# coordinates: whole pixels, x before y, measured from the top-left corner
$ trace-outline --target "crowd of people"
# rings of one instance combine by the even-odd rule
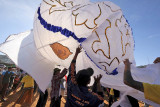
[[[2,67],[1,65],[0,72],[0,86],[1,100],[2,102],[6,101],[5,96],[6,96],[16,88],[20,81],[23,77],[25,74],[23,71],[18,68],[14,67],[6,67],[4,64]]]
[[[83,69],[77,72],[76,74],[76,60],[78,55],[81,51],[81,47],[78,47],[68,70],[64,68],[61,73],[61,69],[57,68],[53,68],[53,75],[50,85],[51,83],[50,102],[51,100],[50,107],[60,107],[61,98],[60,89],[62,88],[61,83],[62,83],[62,79],[65,78],[67,87],[65,87],[67,96],[66,99],[65,107],[79,107],[83,106],[88,107],[103,107],[104,105],[104,101],[105,99],[104,95],[105,91],[108,97],[109,107],[116,101],[119,99],[120,93],[119,91],[112,88],[108,88],[101,86],[100,79],[101,81],[102,76],[101,74],[94,77],[94,82],[93,86],[88,86],[91,80],[91,76],[94,74],[94,70],[91,68]],[[22,104],[22,106],[25,102],[26,104],[31,105],[33,99],[33,95],[36,89],[36,83],[32,77],[28,74],[22,70],[18,68],[6,67],[4,64],[4,66],[0,68],[0,88],[1,100],[2,102],[6,101],[5,97],[11,92],[15,93],[20,86],[22,91],[21,94],[16,101],[14,105],[18,104]],[[131,64],[127,58],[124,62],[125,66],[124,75],[124,83],[129,86],[138,90],[144,92],[145,98],[150,100],[156,103],[160,104],[160,95],[156,93],[160,93],[160,85],[154,85],[137,81],[136,81],[132,78],[130,66]],[[37,103],[36,107],[45,107],[48,97],[48,90],[46,89],[44,93],[38,88],[39,95],[39,99]],[[138,100],[130,96],[127,96],[130,102],[130,105],[134,107],[139,107]],[[160,57],[159,57],[154,61],[155,65],[156,63],[160,63]],[[68,76],[65,75],[68,73]]]

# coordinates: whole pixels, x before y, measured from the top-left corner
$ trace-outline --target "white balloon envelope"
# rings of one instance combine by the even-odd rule
[[[58,65],[68,68],[78,46],[79,45],[83,46],[83,51],[79,55],[76,64],[76,71],[84,68],[91,67],[94,69],[94,75],[102,74],[101,84],[105,87],[113,88],[125,93],[124,96],[128,94],[138,99],[154,106],[160,106],[155,103],[144,98],[144,94],[138,91],[127,86],[123,82],[123,76],[124,66],[121,62],[128,57],[132,62],[134,61],[134,57],[133,53],[134,49],[134,42],[131,29],[128,23],[124,17],[120,8],[114,4],[108,1],[92,3],[86,0],[43,0],[40,7],[38,9],[34,19],[34,25],[33,30],[22,33],[15,35],[10,36],[4,43],[0,45],[0,51],[8,55],[14,62],[19,67],[31,75],[35,79],[39,86],[42,91],[45,91],[47,87],[51,80],[53,73],[53,69]],[[143,69],[138,69],[132,64],[131,70],[133,78],[137,81],[146,82],[153,84],[160,84],[159,75],[159,64],[151,65]],[[117,105],[123,102],[124,95],[123,98],[122,96]],[[91,80],[92,84],[94,82]]]
[[[65,67],[69,66],[74,54],[76,49],[79,44],[81,44],[83,48],[85,53],[89,58],[99,69],[104,70],[108,74],[112,74],[113,72],[124,59],[128,58],[134,60],[133,52],[134,48],[134,42],[131,29],[129,25],[124,17],[120,8],[116,5],[111,2],[107,1],[94,3],[88,2],[80,3],[84,1],[75,0],[71,0],[67,1],[63,0],[59,1],[57,0],[53,1],[47,0],[43,0],[41,5],[38,9],[37,13],[34,20],[34,37],[37,49],[44,57],[48,59],[52,62]]]

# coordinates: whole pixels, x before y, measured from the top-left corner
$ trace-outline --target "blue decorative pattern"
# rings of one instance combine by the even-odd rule
[[[107,72],[106,73],[106,74],[111,75],[117,75],[118,73],[117,68],[115,68],[111,73]],[[101,67],[96,64],[90,57],[84,49],[84,51],[85,53],[90,60],[100,69],[104,71]]]
[[[118,73],[117,68],[116,68],[112,71],[111,75],[117,75]]]
[[[74,33],[74,32],[67,30],[69,29],[64,28],[64,29],[61,27],[52,25],[46,22],[42,17],[40,13],[40,7],[39,7],[37,12],[38,14],[38,19],[40,20],[41,26],[42,24],[44,28],[55,33],[57,32],[61,32],[61,34],[67,37],[71,36],[72,37],[80,43],[81,43],[87,38],[78,38]]]

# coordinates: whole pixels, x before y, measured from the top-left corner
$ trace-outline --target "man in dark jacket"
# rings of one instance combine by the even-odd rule
[[[67,101],[65,107],[82,107],[80,106],[89,107],[98,107],[102,102],[103,104],[103,94],[100,82],[100,80],[102,77],[102,75],[95,77],[95,84],[94,82],[95,89],[94,87],[95,92],[90,92],[88,86],[87,86],[90,82],[90,78],[93,74],[93,72],[94,72],[92,68],[85,69],[81,70],[76,74],[76,70],[75,66],[77,57],[81,50],[80,46],[79,48],[77,48],[75,55],[71,63],[69,70],[69,74],[67,80]]]
[[[2,83],[3,87],[2,90],[2,94],[1,101],[5,101],[4,96],[5,98],[6,92],[7,90],[9,85],[10,79],[11,76],[14,75],[15,75],[11,70],[13,69],[10,67],[8,67],[8,71],[3,72],[2,75],[2,80],[3,78]]]

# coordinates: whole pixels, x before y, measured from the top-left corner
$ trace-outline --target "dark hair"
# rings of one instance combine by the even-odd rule
[[[90,77],[92,76],[94,72],[92,68],[89,68],[81,70],[76,74],[76,79],[79,86],[87,86],[87,85],[90,81]]]
[[[8,69],[12,69],[12,67],[8,67]]]
[[[77,82],[79,86],[87,86],[87,84],[88,84],[90,80],[90,76],[85,75],[85,76],[80,75],[77,79]]]
[[[57,68],[55,68],[54,71],[53,75],[56,75],[56,73],[61,71],[61,69]]]
[[[21,70],[20,68],[20,72],[23,72],[22,68]]]

